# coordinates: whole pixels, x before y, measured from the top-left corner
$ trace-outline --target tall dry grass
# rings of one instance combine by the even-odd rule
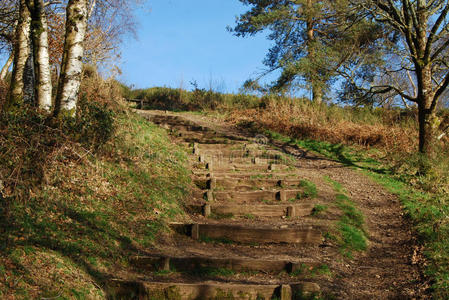
[[[262,107],[242,110],[235,109],[230,112],[226,120],[234,124],[240,124],[254,121],[258,128],[263,128],[271,130],[299,139],[309,139],[329,142],[334,144],[357,145],[365,147],[374,147],[381,148],[387,151],[404,151],[410,153],[416,151],[417,131],[417,124],[413,113],[409,114],[402,113],[398,110],[371,109],[348,107],[331,106],[324,104],[318,105],[304,99],[290,99],[274,97],[264,99]]]

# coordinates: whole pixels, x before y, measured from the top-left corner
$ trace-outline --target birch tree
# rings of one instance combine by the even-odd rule
[[[14,34],[17,23],[17,4],[15,0],[2,0],[0,3],[0,54],[5,52],[10,53],[12,48],[12,46],[14,39]]]
[[[11,52],[0,73],[0,80],[5,80],[7,74],[9,69],[11,66],[13,62],[14,58],[13,53]]]
[[[23,98],[24,80],[23,82],[25,66],[30,54],[30,39],[29,41],[30,33],[31,17],[25,0],[19,0],[19,12],[15,35],[14,46],[14,64],[11,81],[8,100],[5,107],[7,108],[16,103],[20,102]]]
[[[57,94],[56,97],[54,114],[57,115],[62,111],[71,116],[75,114],[81,78],[83,62],[82,62],[84,50],[83,45],[87,27],[87,19],[88,15],[87,0],[69,0],[66,11],[66,26],[64,48]]]
[[[52,103],[52,92],[51,73],[49,60],[48,31],[47,18],[44,9],[44,4],[43,0],[26,0],[29,9],[31,13],[31,33],[33,48],[33,57],[35,77],[35,82],[34,86],[35,90],[35,94],[39,108],[50,111]]]

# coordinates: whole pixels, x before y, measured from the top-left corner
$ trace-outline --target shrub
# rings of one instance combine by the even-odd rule
[[[104,104],[102,105],[98,103],[90,101],[83,97],[79,102],[76,118],[72,120],[66,120],[66,126],[68,121],[70,124],[67,130],[73,134],[74,140],[79,142],[88,148],[94,149],[98,149],[106,143],[110,139],[114,132],[114,112]]]

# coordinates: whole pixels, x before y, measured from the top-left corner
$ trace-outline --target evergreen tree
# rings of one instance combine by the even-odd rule
[[[271,31],[268,38],[274,42],[274,46],[270,49],[264,63],[269,68],[268,72],[281,69],[281,74],[271,89],[279,90],[297,83],[305,82],[312,92],[314,102],[321,102],[324,94],[330,83],[338,74],[338,70],[356,53],[366,44],[370,42],[373,35],[377,30],[376,25],[369,22],[355,22],[355,15],[350,10],[349,2],[345,0],[328,1],[296,0],[238,0],[251,8],[237,18],[237,25],[231,30],[238,36],[250,36],[265,30]]]

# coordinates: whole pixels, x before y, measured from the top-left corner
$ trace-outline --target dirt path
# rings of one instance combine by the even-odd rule
[[[148,249],[146,255],[135,259],[139,268],[147,271],[139,284],[139,293],[153,299],[310,299],[329,299],[424,299],[419,290],[420,277],[418,267],[412,263],[414,245],[410,227],[404,219],[399,201],[365,176],[356,171],[329,160],[294,149],[286,149],[289,154],[275,145],[267,144],[260,136],[255,139],[231,127],[210,120],[204,116],[147,111],[145,115],[152,121],[170,130],[176,142],[185,144],[189,152],[193,178],[198,188],[187,204],[188,221],[173,225],[175,234],[165,236],[154,249]],[[368,245],[366,251],[351,251],[352,258],[342,254],[342,237],[337,237],[346,212],[337,202],[343,193],[351,212],[360,211],[364,217],[364,230]]]

